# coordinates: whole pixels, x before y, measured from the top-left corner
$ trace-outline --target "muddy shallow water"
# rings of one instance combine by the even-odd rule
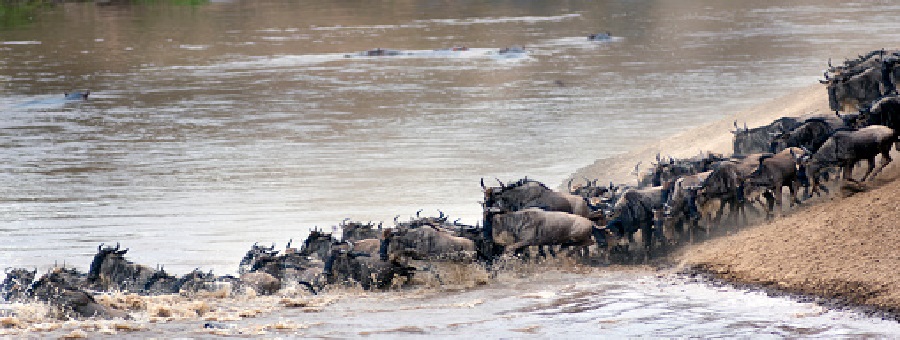
[[[597,270],[550,267],[531,267],[526,274],[503,273],[488,285],[460,291],[444,291],[428,288],[375,293],[341,288],[315,297],[282,291],[282,296],[250,298],[198,299],[191,303],[172,303],[168,313],[161,317],[161,307],[151,307],[144,311],[131,313],[136,319],[128,321],[91,321],[36,324],[32,332],[43,328],[42,335],[63,335],[84,330],[93,337],[241,336],[323,338],[419,338],[423,337],[454,338],[477,335],[489,338],[515,338],[656,337],[749,337],[756,338],[891,337],[900,334],[900,324],[871,317],[849,310],[830,310],[818,305],[744,290],[696,282],[678,275],[644,269],[625,268]],[[203,310],[203,316],[196,316],[196,310]],[[200,308],[196,301],[206,301]]]

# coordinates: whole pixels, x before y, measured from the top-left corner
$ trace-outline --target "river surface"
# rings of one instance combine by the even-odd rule
[[[702,283],[664,272],[648,273],[645,269],[585,270],[538,265],[521,271],[500,273],[494,282],[484,286],[457,291],[453,290],[418,289],[384,292],[368,292],[338,289],[316,297],[287,293],[274,297],[207,298],[190,301],[175,298],[145,299],[146,311],[131,312],[132,320],[94,320],[62,322],[48,320],[30,325],[23,333],[31,336],[58,337],[80,333],[95,338],[196,338],[218,336],[275,338],[334,339],[360,338],[383,339],[419,339],[424,338],[455,339],[475,336],[488,339],[680,338],[736,338],[749,339],[896,338],[900,332],[900,323],[867,316],[851,310],[834,310],[810,303],[802,303],[761,293]],[[21,331],[0,329],[0,335],[23,335]]]
[[[305,238],[311,227],[330,229],[345,219],[379,222],[442,211],[466,224],[480,222],[481,179],[511,181],[527,176],[555,186],[578,167],[737,112],[752,105],[817,82],[830,57],[836,62],[873,49],[898,47],[900,6],[891,1],[695,1],[689,2],[614,1],[370,2],[336,1],[169,1],[56,4],[0,21],[0,190],[0,267],[48,268],[64,261],[85,271],[98,244],[120,242],[131,260],[180,274],[199,267],[221,274],[234,273],[241,257],[254,241],[283,244]],[[648,315],[687,308],[667,295],[646,303]],[[728,295],[715,294],[698,308],[716,308],[723,303],[745,309]],[[399,51],[397,56],[363,56],[359,52],[379,48]],[[91,90],[88,100],[64,100],[63,92]],[[588,34],[610,31],[610,41],[587,41]],[[499,54],[500,47],[523,46],[527,53]],[[560,313],[558,331],[565,331],[569,318]],[[465,45],[466,51],[436,50]],[[544,325],[535,334],[552,335]],[[739,316],[713,314],[738,321]]]
[[[577,168],[646,143],[734,113],[753,104],[816,82],[830,57],[837,62],[872,49],[897,46],[900,5],[890,2],[790,1],[773,4],[767,1],[666,3],[631,1],[446,3],[431,1],[379,2],[265,1],[151,1],[100,6],[93,3],[67,3],[36,10],[25,21],[5,20],[0,28],[0,201],[0,264],[46,268],[65,259],[85,266],[98,244],[120,242],[139,263],[160,264],[178,274],[199,266],[230,274],[252,241],[284,243],[303,238],[313,226],[328,229],[346,219],[391,223],[395,216],[405,219],[421,209],[429,216],[440,210],[467,224],[480,222],[481,179],[511,181],[527,176],[554,187]],[[377,48],[403,51],[398,57],[358,57],[356,53]],[[88,101],[64,101],[63,92],[91,90]],[[499,48],[522,45],[528,54],[498,55]],[[590,42],[586,35],[610,31],[612,41]],[[433,51],[462,45],[469,51]]]

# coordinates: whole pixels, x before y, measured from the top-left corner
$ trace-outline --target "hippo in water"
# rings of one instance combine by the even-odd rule
[[[603,33],[592,34],[588,36],[588,39],[592,41],[610,41],[612,38],[611,34],[608,30],[607,32]]]
[[[88,90],[83,92],[79,91],[69,92],[64,92],[65,99],[68,100],[87,100],[89,95],[90,95],[90,90]]]
[[[522,47],[520,46],[512,46],[506,48],[500,49],[498,53],[501,54],[524,54],[528,52]]]

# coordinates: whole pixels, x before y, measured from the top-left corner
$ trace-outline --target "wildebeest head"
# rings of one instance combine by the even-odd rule
[[[341,240],[350,241],[355,241],[359,240],[377,238],[381,232],[382,226],[381,224],[375,225],[372,223],[366,223],[349,221],[345,220],[341,225],[342,234],[341,236]]]
[[[520,210],[527,207],[541,196],[553,191],[538,181],[530,180],[527,177],[508,185],[504,184],[498,180],[500,187],[485,187],[482,180],[482,185],[485,195],[485,203],[486,207],[495,207],[510,211]]]
[[[313,229],[304,242],[300,254],[308,256],[316,256],[320,259],[324,259],[328,256],[331,246],[336,240],[330,233],[326,233]]]
[[[103,247],[103,243],[98,247],[98,251],[93,258],[88,274],[88,279],[90,282],[94,282],[100,279],[102,274],[109,275],[107,268],[114,268],[123,266],[129,263],[124,258],[124,254],[127,253],[128,249],[120,250],[120,245],[117,243],[115,247]]]
[[[734,135],[733,146],[734,153],[739,155],[756,153],[769,151],[773,137],[796,128],[799,124],[798,119],[791,117],[782,117],[767,125],[754,128],[747,128],[746,122],[743,128],[739,128],[735,120],[735,131],[731,131]]]
[[[242,259],[239,266],[239,273],[242,274],[252,272],[261,267],[264,263],[273,261],[279,252],[274,249],[275,245],[274,244],[270,247],[263,246],[254,243],[251,248]]]

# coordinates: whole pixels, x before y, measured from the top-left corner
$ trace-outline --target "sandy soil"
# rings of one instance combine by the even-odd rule
[[[869,307],[895,315],[900,315],[900,230],[900,180],[900,165],[894,163],[873,181],[866,184],[866,190],[848,197],[833,197],[810,203],[770,222],[754,225],[731,235],[682,249],[672,258],[685,271],[707,274],[724,281],[773,289],[777,291],[823,298],[835,303]],[[746,120],[749,127],[764,125],[782,116],[797,116],[814,112],[828,112],[827,93],[821,85],[817,84],[713,123],[660,141],[614,158],[600,160],[574,173],[573,178],[600,178],[601,182],[611,180],[617,183],[636,183],[632,171],[638,161],[648,164],[653,161],[657,152],[675,157],[691,157],[701,150],[730,154],[732,147],[733,120],[742,125]]]
[[[774,221],[745,229],[733,235],[717,239],[685,249],[680,256],[681,266],[686,269],[708,274],[726,281],[757,285],[785,292],[822,297],[837,303],[870,307],[896,316],[900,315],[900,253],[900,190],[900,167],[894,166],[870,183],[868,190],[845,198],[838,197],[802,208]]]

